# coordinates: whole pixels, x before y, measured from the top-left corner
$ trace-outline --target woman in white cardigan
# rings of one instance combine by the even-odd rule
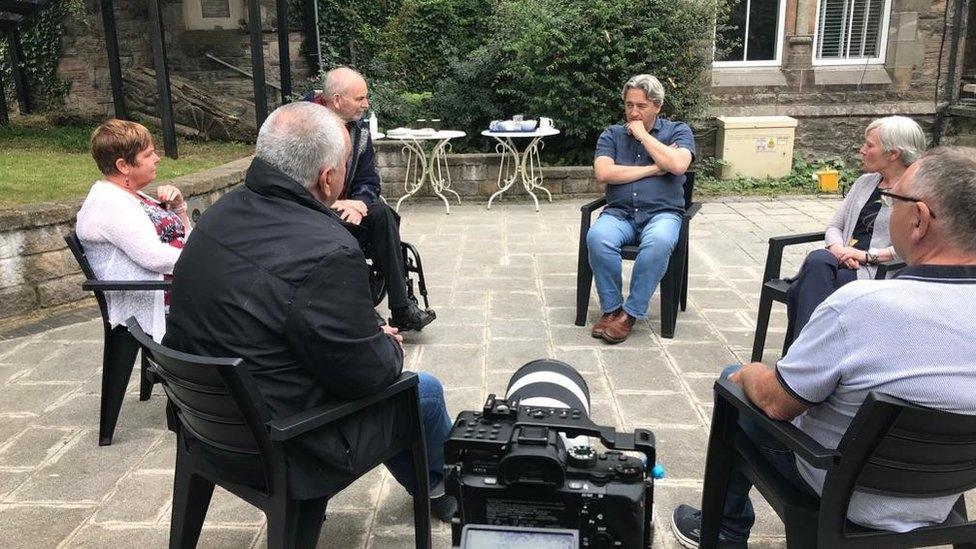
[[[76,231],[96,276],[103,280],[162,280],[171,274],[190,230],[184,199],[179,189],[169,185],[158,185],[153,196],[140,192],[155,179],[159,157],[156,153],[151,135],[146,128],[137,123],[112,119],[97,127],[91,138],[91,153],[103,175],[102,179],[94,183],[77,215]],[[109,321],[112,326],[123,324],[128,317],[135,316],[145,331],[160,341],[165,331],[166,293],[158,291],[114,291],[106,293]]]
[[[865,131],[864,142],[860,150],[864,174],[858,178],[828,224],[825,239],[825,249],[817,250],[809,254],[787,291],[788,331],[796,337],[809,319],[816,307],[839,287],[855,279],[872,279],[875,275],[878,264],[898,260],[889,235],[890,208],[883,205],[879,191],[892,188],[911,164],[924,152],[926,145],[924,134],[917,123],[906,117],[892,116],[873,121]]]

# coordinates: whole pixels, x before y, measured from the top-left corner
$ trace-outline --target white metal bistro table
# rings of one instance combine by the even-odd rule
[[[517,181],[521,182],[526,191],[533,199],[536,211],[539,211],[539,202],[533,191],[537,189],[546,192],[551,203],[552,199],[550,191],[543,186],[543,178],[539,156],[539,148],[544,147],[543,138],[559,134],[560,130],[553,128],[540,128],[530,132],[495,132],[488,130],[482,132],[482,136],[493,137],[498,143],[495,148],[502,155],[497,184],[499,189],[489,198],[487,209],[490,209],[493,200],[512,187]],[[520,152],[514,141],[520,138],[530,139],[526,147]]]
[[[461,204],[460,195],[451,188],[451,177],[447,160],[447,154],[450,150],[449,140],[467,135],[464,131],[443,130],[429,133],[412,132],[403,134],[386,132],[386,139],[400,141],[403,145],[401,152],[408,155],[404,186],[405,193],[397,202],[395,208],[398,212],[401,202],[417,193],[425,183],[429,183],[434,193],[444,201],[446,213],[450,214],[450,203],[444,193],[452,193]],[[428,154],[426,143],[435,143]]]

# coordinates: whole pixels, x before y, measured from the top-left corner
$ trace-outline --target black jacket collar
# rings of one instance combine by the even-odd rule
[[[907,279],[960,284],[969,284],[976,283],[976,266],[972,265],[941,265],[924,264],[905,267],[895,277],[899,279]]]
[[[284,199],[337,218],[335,213],[316,199],[308,190],[295,180],[280,170],[260,158],[255,157],[247,172],[244,183],[247,188],[259,195]]]

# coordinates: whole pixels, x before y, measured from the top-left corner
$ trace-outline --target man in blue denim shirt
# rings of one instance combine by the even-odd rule
[[[658,117],[664,100],[664,89],[658,79],[650,75],[636,75],[623,88],[626,123],[610,127],[601,134],[596,147],[594,166],[597,181],[606,186],[607,206],[588,232],[589,261],[594,277],[603,315],[593,328],[592,335],[613,344],[625,341],[637,319],[646,318],[649,300],[664,273],[679,235],[684,204],[683,191],[684,175],[695,156],[694,135],[687,124]],[[640,247],[631,276],[630,293],[625,303],[622,294],[621,267],[621,246],[635,244]]]

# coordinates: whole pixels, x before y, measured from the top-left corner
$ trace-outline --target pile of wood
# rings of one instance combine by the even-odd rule
[[[175,123],[181,126],[182,133],[190,133],[201,138],[231,141],[250,141],[255,139],[257,133],[253,103],[230,97],[218,97],[197,85],[191,83],[185,79],[171,75],[171,96]],[[156,79],[155,71],[147,68],[125,70],[123,78],[125,83],[126,105],[131,112],[138,113],[150,118],[158,118]]]

